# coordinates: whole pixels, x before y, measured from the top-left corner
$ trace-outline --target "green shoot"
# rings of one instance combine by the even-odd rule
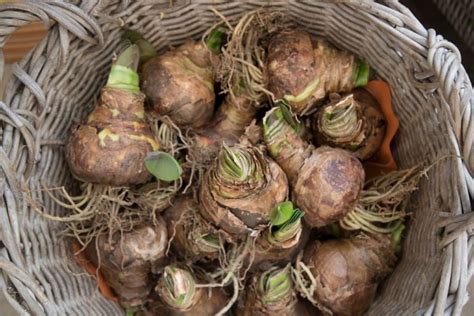
[[[301,224],[301,220],[305,213],[294,207],[292,201],[286,201],[281,203],[275,207],[271,215],[270,221],[271,229],[270,227],[269,241],[276,244],[284,242],[293,238],[300,232],[302,228]]]
[[[231,179],[236,180],[243,181],[247,181],[249,177],[258,178],[258,174],[256,171],[256,162],[252,158],[252,153],[244,149],[240,148],[230,148],[224,144],[219,155],[219,168],[222,175],[227,176]]]
[[[132,44],[136,44],[138,46],[139,50],[140,57],[139,59],[141,64],[145,63],[145,62],[154,57],[158,55],[156,50],[151,43],[144,39],[141,34],[136,31],[131,30],[127,30],[124,35]]]
[[[263,119],[263,129],[264,137],[269,140],[270,140],[281,130],[280,126],[285,123],[283,121],[283,114],[280,108],[276,107],[271,110],[267,112],[267,113]]]
[[[227,146],[223,147],[224,153],[224,159],[226,170],[230,176],[237,178],[241,178],[243,176],[243,172],[242,168],[241,168],[238,163],[239,161],[240,160],[236,159],[236,154],[234,154]]]
[[[362,60],[358,60],[355,68],[355,72],[353,74],[354,79],[355,83],[355,87],[362,87],[367,85],[369,77],[370,69],[368,63]]]
[[[219,30],[219,26],[218,26],[213,30],[211,31],[206,40],[206,46],[216,55],[220,53],[221,47],[222,47],[225,33]]]
[[[362,131],[362,121],[359,117],[358,108],[357,104],[352,95],[349,95],[339,100],[334,104],[324,109],[324,115],[323,119],[320,123],[320,129],[325,135],[327,137],[336,142],[341,139],[358,139],[361,137],[358,137]],[[355,148],[354,151],[359,148]]]
[[[259,281],[259,287],[258,289],[261,296],[262,303],[266,305],[274,303],[286,298],[290,295],[293,287],[291,276],[291,271],[289,263],[285,268],[281,269],[274,268],[267,271],[262,274]]]
[[[214,234],[209,233],[204,235],[196,236],[195,239],[198,246],[201,250],[208,252],[218,252],[221,248],[221,242],[218,236]]]
[[[294,212],[293,203],[290,201],[286,201],[277,205],[274,209],[271,215],[270,220],[270,224],[273,226],[278,226],[282,225],[288,221],[292,216]]]
[[[396,222],[396,228],[393,230],[392,235],[392,244],[396,252],[399,252],[401,249],[401,243],[403,232],[405,228],[405,226],[400,220],[397,224]]]
[[[164,287],[159,290],[162,299],[171,306],[181,308],[188,308],[192,304],[195,293],[195,281],[193,275],[189,271],[170,265],[165,267],[161,282]],[[163,293],[162,290],[166,290]]]
[[[120,89],[128,91],[134,93],[140,92],[139,85],[139,79],[138,75],[136,71],[138,67],[139,55],[139,51],[137,45],[131,45],[122,52],[119,56],[116,61],[112,66],[111,69],[106,86],[112,88]]]
[[[117,65],[122,66],[131,70],[136,71],[138,68],[139,54],[139,50],[137,46],[135,45],[131,45],[123,51],[118,57],[115,63],[115,65]]]
[[[299,134],[302,132],[303,128],[303,124],[297,120],[296,116],[291,112],[290,107],[286,100],[281,100],[277,105],[280,107],[283,117],[287,123],[291,126],[296,133]]]

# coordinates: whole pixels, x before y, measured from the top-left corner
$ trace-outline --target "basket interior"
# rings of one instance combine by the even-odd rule
[[[273,6],[285,11],[302,27],[316,36],[324,37],[337,47],[350,51],[367,60],[381,78],[391,85],[394,109],[400,120],[400,128],[394,144],[396,158],[401,168],[432,161],[441,156],[455,152],[452,142],[453,137],[449,123],[449,109],[439,93],[418,88],[422,82],[415,80],[414,73],[427,70],[426,58],[418,49],[407,44],[400,31],[395,31],[386,20],[357,5],[319,2],[289,2],[272,2]],[[121,50],[123,27],[138,30],[161,51],[180,44],[191,37],[198,39],[218,18],[210,9],[211,5],[203,2],[169,8],[168,4],[144,5],[137,1],[124,9],[117,3],[108,0],[107,4],[93,10],[104,34],[105,44],[101,46],[86,44],[78,39],[71,40],[69,49],[70,55],[66,62],[57,67],[52,67],[59,56],[59,49],[50,49],[48,59],[40,54],[45,50],[58,44],[58,27],[52,27],[50,34],[23,63],[30,72],[41,63],[52,70],[42,76],[40,85],[46,94],[49,111],[38,128],[36,136],[45,141],[65,140],[73,124],[83,118],[91,109],[105,81],[113,54]],[[438,233],[436,223],[442,213],[460,208],[457,190],[459,167],[453,160],[447,159],[434,166],[420,183],[419,190],[411,199],[409,211],[413,214],[408,226],[401,260],[393,274],[385,281],[370,313],[376,315],[396,313],[409,314],[424,308],[431,302],[441,275],[441,250],[437,248]],[[77,313],[93,310],[99,313],[118,313],[117,305],[102,298],[95,289],[94,280],[84,275],[80,276],[69,273],[82,271],[74,264],[69,246],[57,237],[63,225],[45,219],[27,209],[20,217],[24,228],[19,238],[29,241],[30,246],[25,249],[26,257],[33,264],[29,267],[51,298],[65,311],[72,307]],[[65,211],[40,190],[43,185],[51,187],[72,184],[73,180],[64,159],[63,147],[44,145],[39,152],[39,161],[28,184],[34,198],[42,202],[50,214],[61,215]],[[6,100],[10,100],[11,106],[41,113],[33,95],[15,79],[7,89]],[[216,4],[212,6],[231,21],[235,21],[242,13],[260,6],[265,2],[252,1],[244,3]],[[4,147],[11,149],[20,146],[19,131],[7,128],[4,133]],[[27,169],[26,152],[19,161],[18,171]]]

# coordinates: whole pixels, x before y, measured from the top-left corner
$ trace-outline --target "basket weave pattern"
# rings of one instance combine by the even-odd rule
[[[120,49],[122,28],[127,27],[138,30],[160,50],[177,45],[190,37],[198,38],[217,18],[210,8],[214,7],[228,18],[235,18],[247,11],[270,3],[270,1],[178,1],[170,8],[170,1],[85,0],[78,6],[61,2],[39,1],[0,5],[0,49],[15,29],[37,20],[51,26],[48,36],[19,63],[13,65],[13,79],[7,84],[4,101],[0,103],[0,188],[2,195],[0,214],[1,245],[0,250],[0,285],[10,303],[20,312],[27,311],[35,315],[118,315],[123,313],[117,304],[103,298],[98,292],[93,279],[85,275],[72,259],[70,245],[57,236],[64,226],[45,219],[29,208],[27,201],[28,191],[50,214],[61,215],[66,212],[41,191],[44,186],[53,187],[72,184],[73,180],[64,160],[63,146],[72,125],[89,112],[105,80],[113,53]],[[444,314],[459,314],[467,298],[466,287],[473,270],[472,258],[474,218],[471,214],[474,191],[474,147],[473,100],[471,83],[460,61],[460,54],[455,46],[423,27],[407,8],[393,0],[382,4],[369,1],[355,0],[348,3],[305,1],[271,1],[272,6],[283,10],[313,34],[326,37],[333,44],[363,57],[392,88],[393,104],[401,123],[394,153],[401,167],[428,162],[447,155],[463,157],[445,159],[430,170],[410,202],[410,209],[413,213],[405,241],[401,261],[392,275],[385,283],[378,298],[369,311],[370,315]],[[3,55],[0,50],[0,76],[3,69]]]
[[[452,25],[459,35],[466,43],[474,53],[474,2],[470,0],[434,0],[434,2],[438,8]]]

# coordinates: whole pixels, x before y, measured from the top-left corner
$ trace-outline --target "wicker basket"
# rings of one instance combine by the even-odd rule
[[[100,295],[93,279],[85,275],[72,259],[70,246],[57,236],[62,227],[57,223],[46,220],[31,210],[26,201],[26,190],[31,191],[35,199],[43,203],[51,214],[59,215],[65,212],[41,191],[42,185],[59,186],[73,181],[64,160],[62,145],[72,124],[88,112],[105,80],[112,53],[119,48],[122,26],[138,29],[160,49],[179,44],[189,37],[199,37],[216,18],[210,7],[214,7],[228,17],[236,17],[249,10],[265,4],[281,8],[312,33],[326,37],[335,45],[365,58],[381,77],[391,84],[394,106],[402,124],[395,145],[395,154],[401,168],[451,155],[431,169],[410,202],[413,214],[404,244],[403,256],[395,271],[385,283],[369,314],[374,315],[451,314],[458,315],[467,299],[466,287],[473,270],[472,258],[474,218],[470,213],[472,209],[474,157],[473,148],[474,133],[472,88],[455,46],[423,27],[407,8],[396,1],[387,1],[383,4],[364,0],[342,1],[179,1],[171,6],[170,1],[85,0],[78,6],[62,2],[38,1],[0,5],[0,48],[17,27],[39,20],[50,26],[48,36],[18,64],[13,65],[14,78],[7,85],[4,100],[0,105],[1,132],[0,165],[0,189],[3,195],[0,217],[1,244],[0,249],[1,287],[8,300],[19,312],[37,315],[119,315],[123,313],[119,306]]]
[[[432,0],[438,8],[454,28],[459,35],[468,46],[474,53],[474,1],[470,0]]]

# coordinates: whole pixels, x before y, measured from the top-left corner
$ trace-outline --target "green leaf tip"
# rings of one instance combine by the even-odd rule
[[[298,134],[302,131],[303,127],[302,123],[297,120],[296,116],[292,113],[289,105],[287,101],[286,100],[282,100],[277,104],[280,109],[284,119],[293,129]]]
[[[205,42],[206,42],[206,46],[215,54],[219,54],[224,41],[224,37],[225,33],[219,30],[219,26],[218,26],[210,32]]]
[[[355,87],[362,87],[367,85],[369,77],[370,69],[368,63],[364,61],[359,59],[357,62],[356,70],[355,70],[354,74],[355,80],[355,84],[354,82]]]
[[[298,234],[302,229],[302,225],[301,220],[304,216],[304,212],[295,207],[291,201],[286,201],[277,205],[273,210],[270,216],[270,227],[268,237],[268,241],[273,244],[277,245],[285,242],[294,238],[297,238]]]
[[[178,161],[171,155],[167,153],[159,151],[157,151],[149,154],[145,159],[145,166],[150,173],[160,180],[168,182],[174,181],[179,179],[182,173],[182,169]]]
[[[249,178],[255,179],[258,175],[256,172],[256,161],[252,158],[254,153],[252,150],[245,148],[235,147],[230,147],[225,144],[223,144],[218,156],[218,163],[219,173],[221,177],[234,181],[244,182],[249,180]]]
[[[274,107],[274,108],[267,112],[264,117],[262,121],[263,130],[264,132],[264,137],[271,136],[271,135],[275,126],[283,120],[283,115],[281,109],[278,107]]]
[[[403,221],[398,221],[395,225],[395,227],[393,231],[391,236],[392,238],[392,244],[396,252],[399,252],[401,249],[401,242],[405,226],[402,222]]]
[[[128,39],[133,44],[134,44],[139,40],[143,39],[142,35],[138,32],[130,29],[127,29],[124,33],[124,38]]]
[[[224,145],[223,147],[224,155],[224,160],[227,172],[234,177],[239,178],[243,177],[243,171],[241,167],[238,163],[238,160],[235,153],[228,147]]]
[[[133,30],[126,30],[124,34],[124,37],[128,39],[131,43],[137,45],[137,46],[139,50],[139,58],[140,64],[142,64],[154,57],[158,55],[156,50],[151,43],[144,39],[142,35],[138,32]]]
[[[115,63],[115,65],[119,65],[130,69],[131,70],[136,71],[138,68],[139,59],[139,55],[140,55],[138,46],[134,44],[133,44],[128,47],[122,51],[122,52],[118,57]]]
[[[282,225],[290,219],[293,214],[294,210],[293,202],[289,201],[284,201],[277,205],[273,210],[270,217],[270,224],[273,226],[278,226]]]

